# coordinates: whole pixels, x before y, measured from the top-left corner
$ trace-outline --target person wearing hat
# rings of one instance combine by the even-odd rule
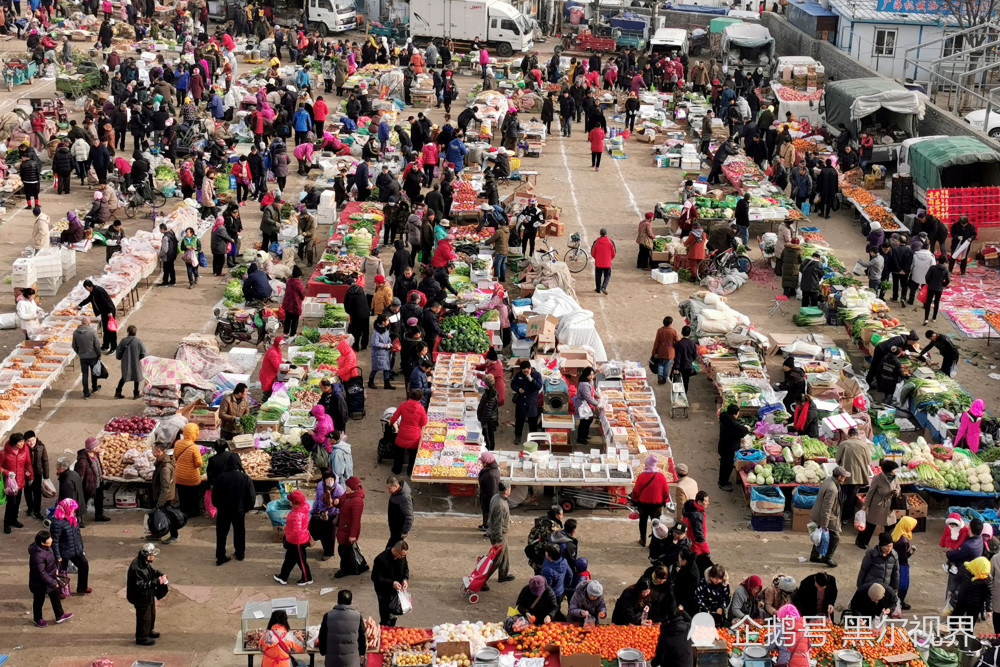
[[[872,353],[872,359],[866,377],[867,384],[873,385],[883,359],[890,351],[894,347],[906,350],[912,350],[919,340],[919,336],[914,329],[904,334],[899,334],[883,340],[876,345]]]
[[[646,547],[646,531],[648,521],[659,517],[666,503],[670,498],[667,478],[658,466],[658,458],[654,453],[646,457],[644,471],[638,475],[634,484],[630,499],[637,509],[639,514],[640,546]]]
[[[509,573],[509,549],[507,543],[507,537],[510,526],[510,513],[508,499],[511,493],[511,486],[505,482],[499,482],[497,492],[491,499],[486,525],[487,526],[486,537],[494,547],[499,546],[500,550],[496,558],[495,566],[491,572],[497,572],[499,584],[513,581],[515,577]]]
[[[785,605],[790,603],[793,595],[796,591],[798,587],[796,581],[792,576],[781,574],[777,574],[772,579],[770,585],[763,589],[762,593],[762,597],[764,617],[772,617],[776,615],[779,609]]]
[[[595,580],[581,582],[574,591],[569,604],[567,619],[571,622],[585,624],[588,618],[593,619],[594,624],[598,624],[599,620],[607,617],[606,606],[604,598],[604,589],[601,583]]]
[[[894,590],[876,582],[872,582],[859,587],[851,600],[848,608],[844,612],[844,616],[848,615],[874,619],[884,615],[888,617],[896,608],[898,603],[898,598]]]
[[[678,479],[671,489],[671,495],[676,505],[676,518],[679,523],[683,520],[683,507],[686,500],[695,498],[699,489],[698,482],[689,476],[689,468],[687,464],[679,463],[675,467],[675,472]]]
[[[281,585],[287,585],[289,576],[294,568],[299,566],[302,576],[297,585],[304,586],[313,583],[310,568],[307,561],[307,547],[311,539],[308,528],[310,507],[303,492],[298,490],[287,495],[292,508],[287,517],[284,535],[285,556],[279,574],[273,576],[274,580]]]
[[[94,437],[88,437],[85,442],[85,447],[78,450],[75,470],[81,477],[84,497],[84,507],[88,501],[94,500],[95,520],[99,522],[111,521],[104,513],[103,468],[100,456],[100,441]]]
[[[894,345],[882,360],[876,374],[874,387],[883,394],[883,403],[890,404],[894,403],[896,389],[907,373],[903,369],[900,359],[903,353],[903,349]]]
[[[127,573],[126,598],[136,611],[135,644],[142,646],[152,646],[161,634],[155,630],[156,612],[156,600],[161,598],[166,594],[168,581],[166,576],[152,566],[156,556],[161,552],[153,543],[146,543],[140,550],[129,566]]]
[[[840,498],[843,486],[847,480],[851,478],[851,472],[839,465],[834,468],[833,473],[824,480],[819,489],[813,507],[810,512],[810,520],[820,528],[828,529],[829,540],[825,552],[821,554],[817,545],[813,545],[810,556],[810,562],[821,562],[832,568],[838,566],[833,557],[840,542],[841,532],[841,507]]]
[[[392,289],[387,282],[384,275],[375,275],[374,280],[375,289],[372,298],[372,313],[376,318],[384,312],[388,311],[394,300]]]
[[[482,514],[482,522],[478,528],[481,532],[486,532],[490,509],[492,504],[492,498],[499,492],[500,478],[499,466],[492,451],[485,451],[480,454],[479,460],[482,465],[478,478],[480,494],[480,502]]]
[[[878,584],[897,593],[899,585],[899,558],[895,551],[892,538],[889,532],[879,534],[878,545],[867,550],[859,571],[856,584],[859,588],[867,584]]]
[[[869,542],[877,527],[884,527],[886,532],[882,534],[888,536],[897,520],[895,514],[894,505],[899,502],[901,495],[900,481],[896,478],[897,463],[889,460],[880,461],[881,472],[871,480],[862,508],[865,512],[866,524],[865,530],[859,533],[856,540],[856,547],[867,550]],[[897,574],[897,584],[892,586],[895,590],[898,586],[898,572]],[[905,509],[905,504],[901,506]]]
[[[535,575],[529,579],[528,585],[524,586],[518,596],[515,606],[519,613],[531,623],[541,625],[560,620],[564,618],[560,610],[560,604],[554,592],[543,576]]]
[[[678,555],[683,551],[691,548],[692,544],[686,535],[686,526],[681,519],[672,527],[668,528],[661,518],[653,519],[648,559],[652,566],[661,565],[671,568],[677,563]]]

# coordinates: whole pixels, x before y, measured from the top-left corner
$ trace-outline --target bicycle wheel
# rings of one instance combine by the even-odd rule
[[[711,259],[705,259],[700,261],[697,268],[698,268],[697,274],[699,278],[703,278],[707,276],[714,275],[716,272],[714,264]]]
[[[135,218],[137,211],[136,205],[130,203],[125,206],[125,213],[127,218],[131,219]]]
[[[568,251],[564,261],[571,272],[576,273],[582,272],[587,266],[589,262],[589,257],[588,253],[580,248],[573,248]]]
[[[152,196],[152,205],[158,208],[163,207],[166,203],[166,196],[159,190],[154,190]]]

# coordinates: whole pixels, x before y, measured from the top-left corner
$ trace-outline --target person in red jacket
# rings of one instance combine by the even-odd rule
[[[285,556],[282,564],[280,573],[273,576],[274,580],[283,585],[287,585],[289,576],[296,565],[300,568],[302,577],[297,583],[302,586],[314,583],[307,560],[307,546],[311,539],[308,528],[310,507],[303,492],[296,490],[288,495],[288,499],[293,507],[287,516],[284,537]]]
[[[249,125],[254,136],[254,144],[262,142],[265,128],[265,119],[263,114],[260,109],[256,109],[250,116]]]
[[[439,150],[436,142],[429,142],[422,147],[421,152],[424,174],[424,187],[430,187],[434,176],[434,170],[437,166],[439,162]]]
[[[686,501],[683,508],[683,521],[687,528],[687,536],[692,544],[691,550],[695,554],[699,572],[712,565],[709,546],[707,540],[707,509],[709,505],[709,494],[705,491],[699,491],[694,498]]]
[[[302,313],[302,305],[305,294],[303,285],[301,280],[302,272],[299,266],[295,265],[292,269],[291,276],[286,283],[286,287],[281,306],[284,311],[285,317],[283,325],[283,334],[290,336],[296,335],[300,317]]]
[[[8,476],[13,475],[17,489],[15,494],[7,493],[4,521],[4,533],[9,534],[13,528],[23,528],[23,524],[18,521],[19,508],[25,486],[34,480],[34,472],[32,466],[30,449],[25,445],[23,436],[19,433],[13,433],[0,454],[0,469],[4,473],[0,482],[6,484]]]
[[[402,471],[404,452],[408,459],[407,468],[407,476],[412,475],[417,449],[421,440],[421,433],[428,420],[426,411],[421,402],[422,392],[419,388],[408,392],[408,398],[396,409],[389,423],[394,424],[399,420],[399,426],[396,438],[396,444],[393,469],[393,474],[400,475]]]
[[[337,532],[338,553],[340,557],[340,568],[333,576],[337,578],[360,574],[370,569],[357,544],[360,532],[365,493],[358,478],[351,476],[346,483],[348,491],[338,499],[340,507]]]
[[[282,354],[281,347],[285,340],[283,336],[278,336],[265,354],[259,375],[263,396],[265,401],[270,397],[274,383],[276,379],[279,368],[282,362]]]
[[[445,238],[438,242],[437,246],[433,254],[431,263],[433,268],[443,268],[447,266],[449,262],[458,259],[451,242],[456,238],[449,233]]]
[[[659,518],[665,505],[669,500],[669,486],[666,476],[658,468],[658,457],[654,454],[650,454],[645,461],[645,469],[636,479],[630,498],[639,513],[640,545],[645,547],[647,523],[649,519]]]
[[[314,130],[316,137],[324,137],[324,126],[326,118],[329,112],[328,107],[322,96],[317,96],[316,100],[313,104],[313,108]]]
[[[600,237],[596,240],[592,246],[591,253],[595,262],[595,283],[596,287],[595,292],[607,295],[607,287],[610,282],[612,261],[616,254],[616,247],[613,241],[607,235],[607,230],[603,227],[600,231]]]
[[[601,160],[604,149],[605,130],[602,127],[598,126],[591,129],[588,136],[591,144],[591,158],[592,166],[595,170],[595,172],[599,172]]]

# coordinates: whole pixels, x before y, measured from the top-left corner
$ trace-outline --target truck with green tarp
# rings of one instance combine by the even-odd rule
[[[880,77],[849,79],[827,82],[820,112],[824,123],[834,137],[840,132],[839,126],[842,122],[850,133],[852,140],[857,141],[861,132],[865,132],[874,139],[872,163],[888,163],[896,160],[900,145],[906,139],[917,136],[917,122],[923,118],[926,108],[923,94],[907,89],[900,84]]]
[[[908,168],[913,180],[914,195],[922,203],[926,203],[926,192],[933,189],[1000,186],[1000,154],[977,139],[966,136],[944,136],[911,144],[900,156],[900,166]]]

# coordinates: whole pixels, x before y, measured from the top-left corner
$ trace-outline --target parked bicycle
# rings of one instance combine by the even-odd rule
[[[588,252],[581,247],[581,238],[578,232],[570,235],[570,241],[564,258],[560,258],[558,249],[552,248],[549,244],[547,238],[542,238],[541,243],[545,247],[545,251],[541,253],[541,257],[554,262],[559,261],[563,261],[572,273],[579,273],[588,267],[590,257]]]
[[[745,254],[730,247],[723,250],[713,251],[708,257],[700,262],[698,266],[698,276],[702,278],[712,276],[723,275],[733,270],[749,275],[751,270],[752,262]]]
[[[152,207],[154,212],[166,204],[166,197],[161,191],[151,188],[148,183],[142,183],[137,186],[133,185],[128,188],[128,195],[124,206],[126,216],[130,219],[134,218],[141,208],[148,205]]]

